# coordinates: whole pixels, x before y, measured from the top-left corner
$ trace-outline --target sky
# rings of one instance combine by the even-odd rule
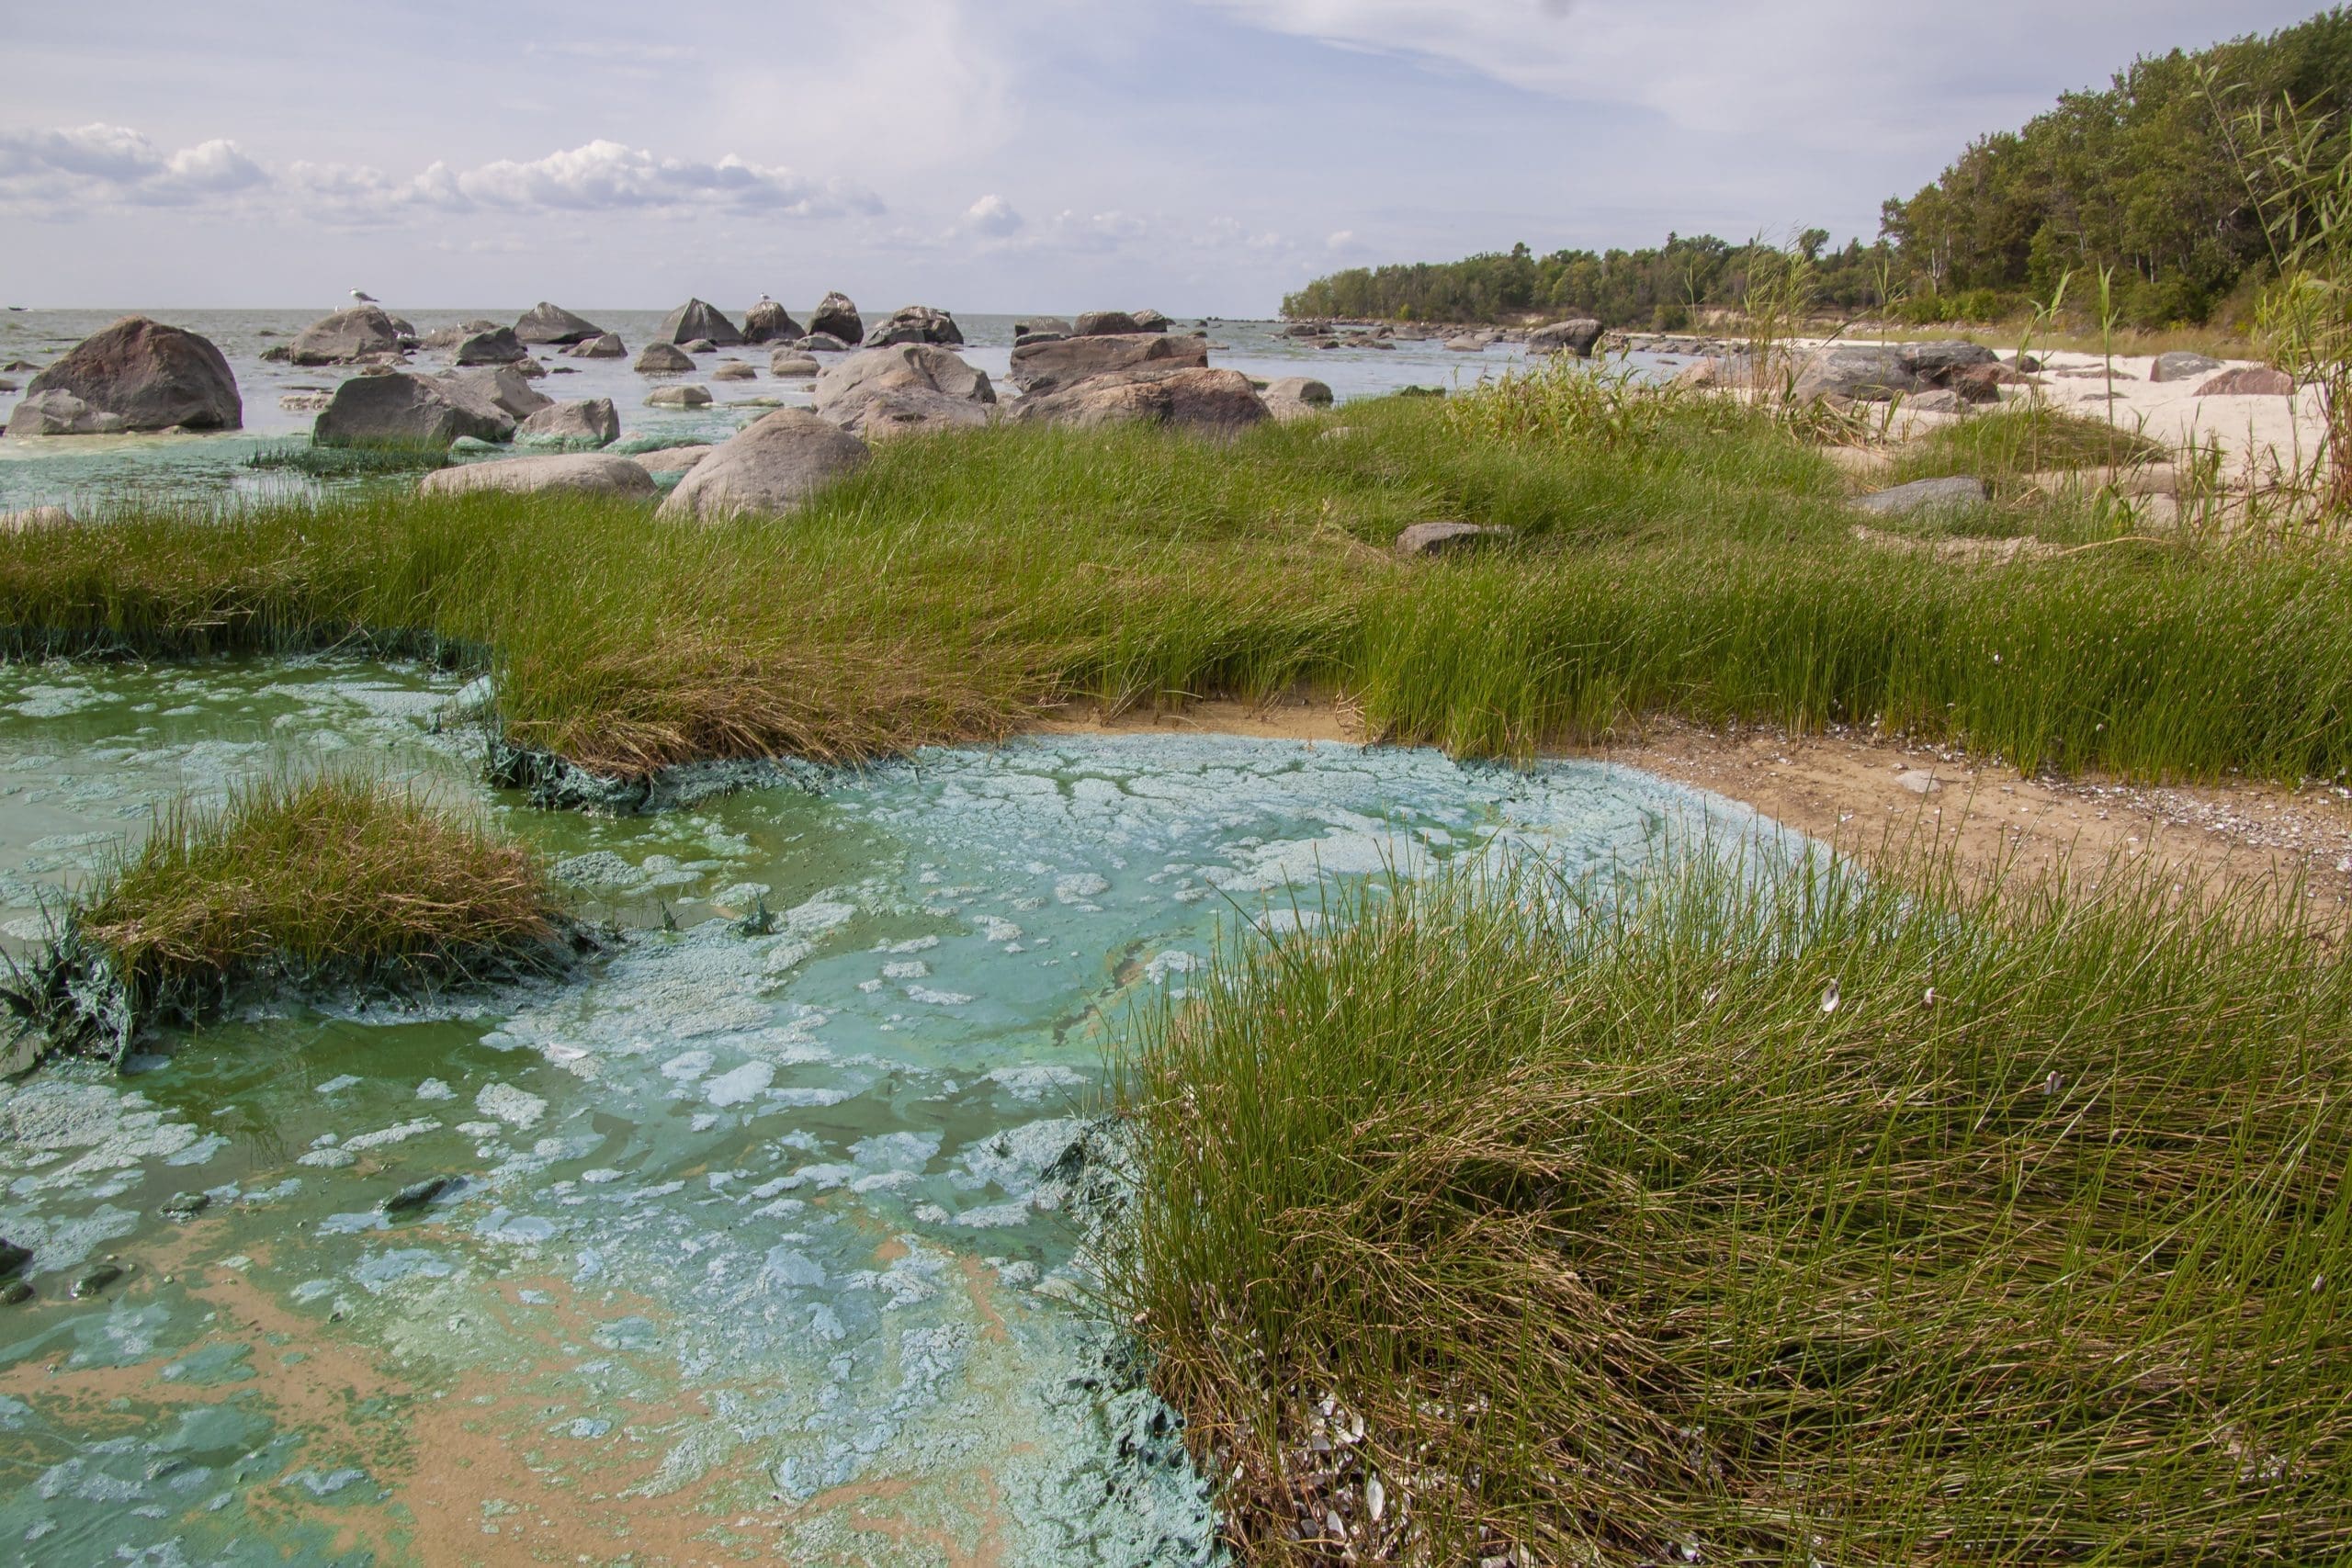
[[[521,306],[546,298],[580,309],[662,309],[694,295],[736,309],[764,292],[798,308],[838,288],[874,312],[917,301],[973,312],[1156,307],[1178,315],[1268,316],[1286,290],[1338,267],[1509,249],[1651,245],[1671,231],[1781,237],[1807,226],[1874,238],[1881,201],[1925,185],[1977,133],[2017,127],[2067,89],[2101,84],[2131,57],[2293,24],[2318,0],[698,0],[691,6],[305,0],[109,0],[92,8],[0,0],[0,302],[41,307],[332,307],[360,287],[395,308]]]

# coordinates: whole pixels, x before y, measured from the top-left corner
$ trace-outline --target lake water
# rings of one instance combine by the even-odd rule
[[[413,1010],[277,1004],[157,1043],[122,1077],[69,1062],[0,1089],[0,1234],[33,1247],[33,1300],[0,1311],[0,1559],[37,1563],[654,1562],[1190,1564],[1214,1558],[1214,1517],[1165,1408],[1118,1374],[1125,1349],[1091,1308],[1061,1157],[1095,1111],[1127,1010],[1180,998],[1222,931],[1311,918],[1324,883],[1531,850],[1572,869],[1642,865],[1679,831],[1749,829],[1746,812],[1645,775],[1582,762],[1515,773],[1416,750],[1207,738],[1058,738],[942,750],[624,820],[544,812],[480,784],[479,736],[453,715],[454,679],[402,664],[282,661],[0,667],[0,942],[21,952],[61,895],[142,833],[154,806],[264,769],[364,764],[485,813],[553,858],[587,913],[622,924],[618,950],[570,978]],[[387,1218],[381,1199],[431,1176],[455,1183],[418,1214]],[[75,1300],[73,1284],[109,1259],[124,1276]]]
[[[153,310],[146,313],[206,335],[228,358],[243,396],[244,430],[220,435],[0,439],[0,511],[50,503],[89,506],[122,500],[206,501],[310,494],[309,480],[244,467],[255,451],[306,438],[316,414],[281,409],[286,395],[331,391],[349,372],[341,367],[301,367],[263,361],[262,352],[290,341],[318,310]],[[699,361],[695,375],[656,378],[637,375],[628,360],[575,360],[549,348],[538,353],[552,373],[535,385],[555,399],[610,398],[619,413],[625,438],[649,436],[673,442],[722,438],[768,410],[754,398],[803,407],[811,402],[808,380],[771,378],[764,346],[725,351]],[[1448,351],[1438,339],[1400,344],[1391,351],[1351,347],[1322,351],[1280,335],[1281,322],[1208,322],[1212,364],[1268,379],[1306,374],[1326,381],[1341,401],[1415,385],[1445,389],[1474,383],[1518,360],[1519,345],[1499,344],[1477,355]],[[114,310],[0,312],[0,365],[20,361],[42,367],[119,315]],[[967,360],[988,372],[1006,399],[1015,316],[960,316]],[[622,337],[634,357],[662,319],[659,311],[582,311]],[[654,386],[679,381],[706,385],[715,403],[698,410],[649,409],[644,399]],[[421,334],[475,317],[511,322],[521,311],[506,310],[403,311]],[[753,366],[757,380],[711,382],[707,369],[727,356]],[[447,355],[419,351],[413,363],[426,372],[444,367]],[[0,425],[21,394],[0,392]],[[33,371],[0,372],[21,389]]]

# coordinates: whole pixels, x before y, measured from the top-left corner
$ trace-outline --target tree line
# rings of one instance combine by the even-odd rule
[[[2291,103],[2305,116],[2324,116],[2335,158],[2344,157],[2352,113],[2352,13],[2337,6],[2279,32],[2134,60],[2104,88],[2071,92],[2020,130],[1981,136],[1928,186],[1884,203],[1879,237],[1832,250],[1827,231],[1808,229],[1788,243],[1670,234],[1663,246],[1634,250],[1564,249],[1538,256],[1526,244],[1455,262],[1350,269],[1317,279],[1283,299],[1284,315],[1458,321],[1589,315],[1611,325],[1680,330],[1710,310],[1741,308],[1752,280],[1796,254],[1805,258],[1819,305],[1850,313],[1885,311],[1917,321],[2000,319],[2052,296],[2068,273],[2080,280],[2111,268],[2114,309],[2131,325],[2239,324],[2272,273],[2270,243],[2257,205],[2262,172],[2246,143],[2245,115]]]

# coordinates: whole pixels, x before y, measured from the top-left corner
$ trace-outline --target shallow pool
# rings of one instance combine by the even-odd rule
[[[590,912],[623,922],[619,951],[571,979],[405,1011],[274,1005],[158,1045],[125,1078],[68,1064],[0,1089],[0,1234],[35,1248],[33,1301],[0,1311],[0,1555],[56,1563],[614,1562],[1186,1563],[1213,1557],[1214,1518],[1168,1412],[1120,1374],[1125,1354],[1089,1304],[1062,1157],[1099,1103],[1122,1012],[1182,992],[1222,928],[1315,919],[1318,884],[1532,845],[1573,865],[1640,864],[1679,826],[1746,827],[1738,810],[1641,774],[1584,763],[1516,773],[1408,750],[1203,738],[1059,739],[951,750],[622,821],[539,812],[476,783],[480,736],[454,709],[455,679],[389,664],[268,661],[170,667],[0,668],[0,911],[14,947],[38,937],[43,905],[141,832],[153,803],[255,770],[362,762],[482,806],[552,856]],[[436,1176],[451,1185],[415,1213],[387,1217],[382,1198]],[[108,1262],[124,1274],[74,1300],[73,1285]]]

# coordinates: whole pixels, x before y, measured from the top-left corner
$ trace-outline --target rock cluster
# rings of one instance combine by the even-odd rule
[[[1816,352],[1801,369],[1792,387],[1796,399],[1862,401],[1886,401],[1935,389],[1954,390],[1963,402],[1996,401],[2000,386],[2023,381],[2018,372],[2002,365],[1994,351],[1970,342],[1950,341],[1891,345],[1830,344]]]

